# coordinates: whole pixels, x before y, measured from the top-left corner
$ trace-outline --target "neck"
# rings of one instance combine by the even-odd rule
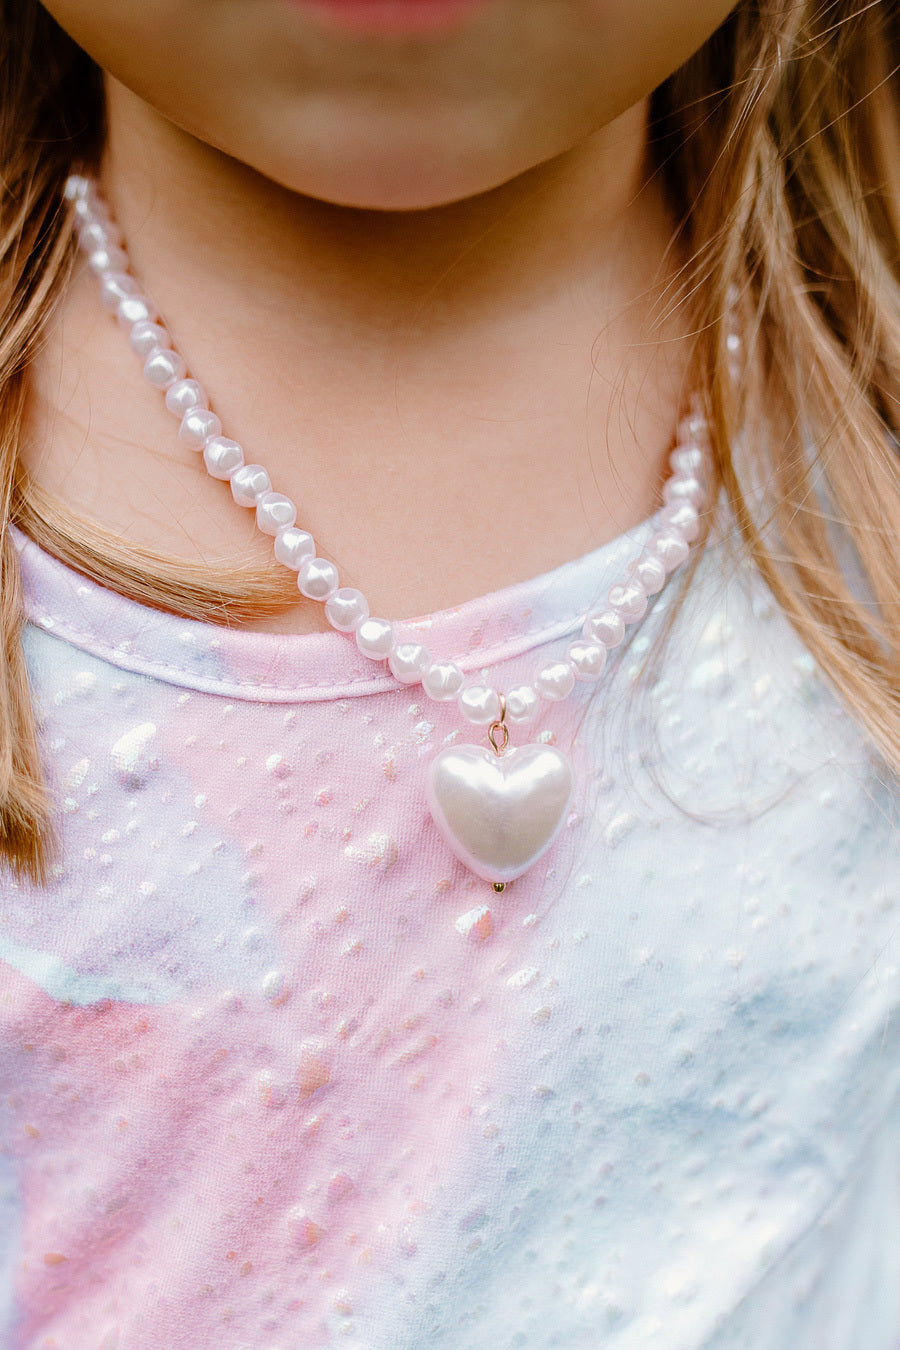
[[[604,319],[631,304],[652,283],[669,230],[656,192],[642,189],[646,108],[641,103],[575,149],[498,188],[461,202],[421,211],[372,211],[331,205],[288,190],[178,128],[121,85],[109,83],[109,140],[103,167],[103,184],[127,236],[137,269],[155,282],[190,288],[217,302],[244,295],[250,278],[258,311],[292,308],[290,323],[319,331],[356,327],[373,334],[396,332],[410,324],[435,332],[496,320],[498,313],[513,314],[576,281],[586,284]]]
[[[659,188],[643,181],[646,107],[640,104],[569,153],[475,199],[424,211],[382,212],[336,207],[289,191],[182,131],[122,87],[112,82],[102,186],[125,234],[135,270],[159,306],[191,371],[205,384],[227,431],[268,468],[277,487],[297,499],[301,522],[340,567],[343,584],[361,586],[377,610],[394,619],[433,611],[557,566],[631,527],[655,507],[683,391],[686,344],[661,304],[677,261],[669,256],[671,228]],[[250,553],[266,558],[268,547],[220,485],[198,480],[196,462],[177,442],[171,420],[135,372],[122,334],[100,314],[93,279],[84,274],[72,284],[51,342],[36,362],[33,434],[24,458],[33,478],[74,507],[149,547],[222,565]],[[322,626],[317,609],[301,605],[297,612],[264,625],[301,629]]]

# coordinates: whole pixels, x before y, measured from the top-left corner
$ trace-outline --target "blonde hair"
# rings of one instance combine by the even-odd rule
[[[900,35],[894,6],[853,0],[742,0],[722,26],[653,96],[650,155],[665,184],[687,265],[677,298],[695,326],[694,387],[702,390],[712,423],[717,472],[751,558],[784,611],[888,765],[900,771],[900,686],[898,672],[900,581],[900,476],[894,432],[900,421],[900,142],[894,74]],[[139,601],[189,617],[224,622],[285,608],[297,597],[283,574],[249,570],[226,577],[130,545],[36,491],[17,463],[28,364],[65,282],[73,255],[71,219],[61,205],[63,183],[73,164],[97,164],[104,136],[101,73],[33,0],[0,0],[0,176],[4,185],[0,259],[0,653],[0,858],[37,879],[45,877],[53,843],[51,804],[44,783],[20,640],[22,617],[16,561],[6,524],[14,520],[38,543],[83,573]],[[739,311],[747,353],[741,379],[729,379],[727,311]],[[848,577],[846,558],[854,558],[854,585]]]

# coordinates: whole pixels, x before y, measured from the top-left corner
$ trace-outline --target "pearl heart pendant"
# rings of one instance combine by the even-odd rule
[[[573,793],[573,771],[570,763],[558,750],[538,743],[497,751],[473,745],[452,746],[439,754],[430,766],[426,789],[428,803],[435,822],[452,851],[472,872],[495,885],[517,879],[547,851],[562,825]]]

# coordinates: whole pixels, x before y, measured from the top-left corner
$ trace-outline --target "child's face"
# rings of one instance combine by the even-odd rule
[[[571,148],[636,104],[701,45],[733,8],[734,0],[154,0],[43,0],[48,10],[102,66],[164,116],[196,136],[293,190],[336,203],[387,209],[432,206],[481,193]]]

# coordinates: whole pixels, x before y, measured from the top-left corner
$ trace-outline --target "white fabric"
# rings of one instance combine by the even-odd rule
[[[900,865],[897,794],[768,597],[724,544],[710,550],[654,673],[666,605],[658,605],[600,683],[551,710],[540,727],[574,750],[580,785],[575,814],[544,865],[497,897],[450,858],[422,809],[425,765],[460,719],[369,668],[337,633],[297,639],[226,632],[174,619],[111,596],[22,544],[31,627],[25,640],[50,774],[63,802],[64,854],[56,882],[42,890],[0,882],[0,1110],[8,1264],[9,1350],[289,1350],[318,1345],[370,1350],[577,1350],[897,1350],[900,1345]],[[551,574],[411,626],[437,656],[477,655],[500,688],[530,677],[635,552],[641,530]]]

